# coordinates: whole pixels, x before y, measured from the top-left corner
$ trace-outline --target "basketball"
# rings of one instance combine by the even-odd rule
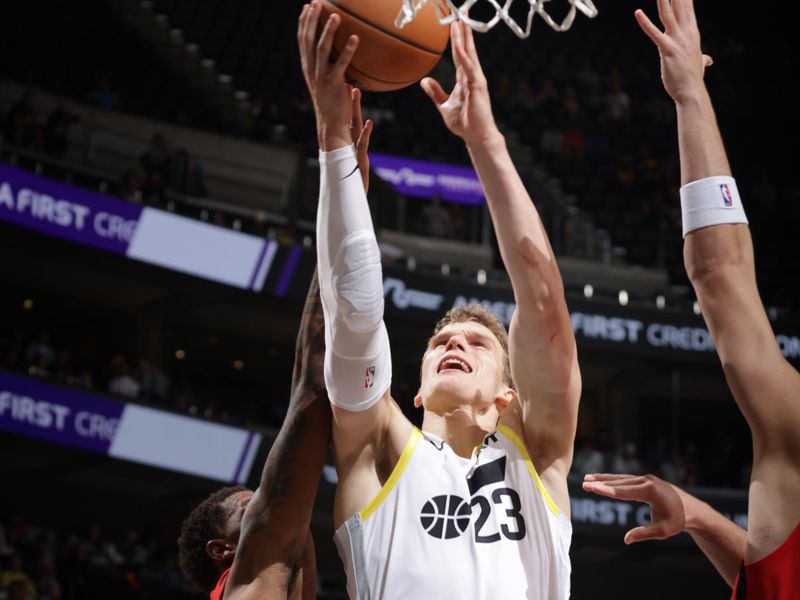
[[[396,27],[394,22],[402,6],[402,0],[322,0],[324,21],[332,13],[338,13],[342,19],[334,40],[334,50],[337,55],[344,46],[349,36],[354,34],[359,37],[359,47],[346,73],[348,81],[361,89],[371,91],[388,91],[400,89],[418,81],[428,74],[438,62],[447,46],[449,37],[449,27],[441,25],[437,18],[434,2],[427,4],[412,22],[401,29]]]

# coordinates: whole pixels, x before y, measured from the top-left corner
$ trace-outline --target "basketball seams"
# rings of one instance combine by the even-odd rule
[[[329,4],[334,7],[339,11],[346,14],[351,17],[358,20],[376,30],[392,38],[409,46],[437,57],[441,57],[442,53],[436,50],[426,47],[407,39],[401,37],[392,32],[384,27],[364,18],[339,4],[337,0],[323,0],[324,3]],[[395,82],[386,82],[390,84]]]

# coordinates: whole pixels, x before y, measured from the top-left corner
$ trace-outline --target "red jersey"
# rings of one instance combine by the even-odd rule
[[[210,600],[222,600],[225,585],[229,576],[231,569],[227,568],[221,575],[215,588],[211,591],[210,596]]]
[[[743,564],[736,582],[731,600],[797,600],[800,589],[800,523],[794,530],[783,544],[774,551],[763,558],[750,564]]]

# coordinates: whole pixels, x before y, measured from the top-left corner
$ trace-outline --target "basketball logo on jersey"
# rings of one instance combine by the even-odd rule
[[[469,503],[459,496],[453,495],[439,495],[426,502],[421,511],[420,520],[423,527],[429,535],[438,539],[450,539],[458,537],[464,533],[469,525],[472,511]]]
[[[474,470],[467,479],[469,490],[473,497],[468,501],[456,495],[439,495],[427,501],[422,508],[420,516],[421,525],[428,534],[437,539],[452,539],[461,536],[468,528],[473,516],[475,516],[475,543],[494,543],[505,539],[515,541],[521,540],[526,536],[527,530],[524,518],[521,512],[521,500],[518,493],[513,489],[506,487],[495,488],[489,496],[481,495],[481,491],[495,484],[504,482],[506,469],[506,456],[480,466]],[[491,518],[496,510],[505,512],[501,519]]]
[[[723,199],[723,203],[726,208],[733,208],[733,196],[731,192],[730,188],[728,184],[721,184],[720,189]]]
[[[376,369],[375,366],[371,366],[365,369],[365,378],[364,389],[370,389],[374,384],[374,378]]]

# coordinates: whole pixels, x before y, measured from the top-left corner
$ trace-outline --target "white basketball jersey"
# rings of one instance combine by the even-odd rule
[[[570,575],[569,549],[572,529],[569,519],[557,508],[540,481],[522,441],[511,429],[501,425],[468,460],[459,456],[440,437],[414,429],[393,472],[377,496],[336,531],[335,540],[346,569],[348,594],[352,600],[431,600],[442,599],[565,600],[569,597]]]

